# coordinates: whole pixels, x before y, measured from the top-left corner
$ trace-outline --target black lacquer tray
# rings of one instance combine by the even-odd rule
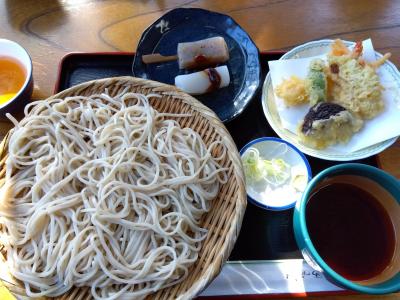
[[[301,255],[296,245],[292,227],[293,208],[285,211],[267,211],[248,203],[239,237],[229,259],[242,261],[251,260],[269,260],[301,258]],[[59,77],[56,85],[55,93],[72,86],[86,81],[103,78],[119,76],[132,76],[132,64],[134,57],[134,53],[72,53],[65,56],[59,65]],[[239,116],[226,124],[239,150],[248,142],[256,138],[266,136],[277,136],[268,123],[263,113],[261,102],[261,86],[251,102]],[[343,162],[327,161],[307,156],[311,166],[313,176],[324,169]],[[268,61],[278,59],[282,56],[283,52],[263,52],[260,57],[263,81],[268,71]],[[375,156],[355,162],[377,166],[378,162]]]

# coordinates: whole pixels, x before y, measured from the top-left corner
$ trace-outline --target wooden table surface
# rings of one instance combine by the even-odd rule
[[[349,40],[359,40],[371,37],[378,52],[392,52],[392,62],[400,67],[400,0],[355,0],[351,1],[345,0],[217,0],[165,0],[150,1],[144,0],[110,0],[102,1],[80,0],[3,0],[0,3],[0,37],[16,41],[28,50],[33,61],[35,87],[33,98],[38,99],[46,98],[52,94],[57,77],[58,64],[61,58],[69,52],[134,51],[143,30],[168,10],[178,7],[198,7],[212,10],[230,15],[249,33],[261,51],[272,50],[288,50],[297,45],[311,40],[340,37]],[[387,171],[400,178],[400,141],[379,155],[381,166]],[[346,296],[324,297],[324,299],[376,299],[376,296]],[[5,134],[10,127],[10,123],[2,121],[0,125],[0,136]],[[384,299],[400,299],[400,294],[384,296]]]

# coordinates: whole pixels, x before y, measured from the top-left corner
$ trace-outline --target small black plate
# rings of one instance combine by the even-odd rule
[[[231,81],[229,86],[207,94],[194,96],[199,100],[214,111],[224,123],[231,120],[240,114],[250,102],[259,87],[261,71],[259,57],[259,51],[247,33],[229,16],[196,8],[180,8],[169,11],[144,31],[138,45],[133,65],[134,76],[153,80],[173,85],[176,75],[192,73],[196,70],[180,70],[177,61],[145,65],[142,61],[142,55],[154,53],[159,53],[163,55],[176,55],[178,43],[195,41],[216,36],[223,36],[229,48],[230,59],[225,63],[229,70]]]

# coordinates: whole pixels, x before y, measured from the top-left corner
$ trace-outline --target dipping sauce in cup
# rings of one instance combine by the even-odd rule
[[[303,195],[301,201],[297,202],[294,214],[294,229],[296,241],[306,261],[316,269],[322,271],[334,281],[343,287],[365,293],[378,294],[390,293],[400,290],[400,240],[397,236],[400,232],[400,185],[398,180],[381,170],[367,165],[357,164],[342,164],[328,169],[320,173],[311,181]]]
[[[14,113],[18,111],[22,111],[24,107],[29,101],[31,97],[33,89],[32,64],[31,58],[25,49],[15,42],[5,39],[0,39],[0,117],[4,117],[6,113]]]
[[[0,56],[0,105],[5,103],[16,96],[20,90],[23,86],[26,78],[26,71],[21,62],[14,58],[6,56]]]

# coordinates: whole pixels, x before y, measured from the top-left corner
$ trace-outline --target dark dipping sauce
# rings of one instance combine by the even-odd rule
[[[207,92],[211,92],[218,89],[220,86],[221,82],[221,78],[217,71],[213,68],[209,68],[203,71],[208,75],[208,77],[210,82],[210,86],[208,87]]]
[[[395,238],[394,227],[388,214],[382,205],[369,193],[354,185],[343,183],[333,183],[323,187],[310,196],[306,209],[306,224],[312,243],[323,260],[335,271],[347,279],[355,281],[367,280],[381,273],[389,264],[394,254],[395,244]]]

